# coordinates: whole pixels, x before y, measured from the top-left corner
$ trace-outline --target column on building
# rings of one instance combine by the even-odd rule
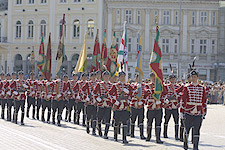
[[[207,69],[206,72],[206,80],[209,81],[210,81],[210,69]]]
[[[183,41],[182,48],[182,52],[186,53],[187,51],[187,35],[188,21],[188,11],[187,10],[183,10],[183,39],[182,37]]]
[[[49,22],[49,27],[48,28],[50,33],[51,31],[51,37],[54,37],[51,39],[53,44],[54,41],[55,43],[56,38],[57,40],[55,33],[55,26],[56,28],[55,19],[55,5],[56,1],[55,0],[51,0],[49,1],[50,5],[50,8],[49,13],[50,11]]]
[[[108,32],[107,36],[108,42],[107,46],[108,45],[109,48],[111,44],[112,39],[111,41],[112,37],[112,8],[108,8],[108,30],[107,28]]]
[[[135,9],[134,8],[133,15],[133,24],[136,24],[136,14],[137,10]]]
[[[99,42],[102,43],[103,39],[102,40],[103,36],[103,32],[104,28],[103,26],[104,18],[103,9],[104,5],[104,1],[102,0],[100,0],[99,3],[99,10],[98,21],[99,35]]]
[[[149,42],[150,38],[150,9],[145,9],[146,18],[145,19],[145,50],[147,53],[150,49],[150,40]]]

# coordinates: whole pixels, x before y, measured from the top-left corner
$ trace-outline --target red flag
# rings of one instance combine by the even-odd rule
[[[45,62],[44,74],[46,79],[49,81],[51,80],[51,33],[49,33],[49,39],[48,43],[47,52],[45,58],[46,61]]]

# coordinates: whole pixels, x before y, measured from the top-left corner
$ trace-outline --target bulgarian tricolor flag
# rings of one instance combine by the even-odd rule
[[[124,71],[126,74],[126,83],[128,80],[128,56],[127,41],[127,36],[126,21],[124,23],[124,29],[122,38],[121,43],[119,49],[117,61],[117,64],[119,68],[119,72],[122,71]]]
[[[47,51],[45,59],[46,61],[45,62],[44,71],[44,75],[46,79],[46,80],[50,81],[51,79],[51,56],[52,58],[51,49],[51,33],[49,33],[49,37]]]
[[[97,33],[96,35],[94,48],[92,58],[91,71],[89,72],[94,72],[98,70],[100,70],[100,50],[99,35],[99,31],[97,28]]]
[[[152,71],[155,75],[155,87],[153,96],[156,101],[160,101],[160,99],[163,89],[163,80],[162,63],[162,57],[161,50],[159,44],[159,38],[160,34],[159,31],[159,27],[157,24],[156,29],[156,37],[154,43],[154,45],[150,60],[150,67]]]
[[[43,35],[42,33],[41,45],[40,43],[39,53],[37,65],[37,67],[39,70],[42,75],[43,73],[43,72],[45,61],[45,57],[44,44]]]

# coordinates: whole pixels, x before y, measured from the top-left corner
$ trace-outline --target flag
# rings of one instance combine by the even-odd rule
[[[96,35],[94,48],[92,58],[91,71],[89,72],[94,72],[98,70],[100,70],[100,48],[99,37],[98,32],[99,34],[99,30],[97,28],[97,33]]]
[[[49,82],[51,78],[51,33],[49,33],[49,38],[48,42],[47,53],[45,58],[45,62],[44,73],[45,77]]]
[[[122,38],[118,54],[117,63],[117,64],[119,68],[119,72],[122,71],[124,71],[126,74],[126,83],[128,80],[128,57],[127,42],[127,35],[126,24],[126,20],[124,23],[124,29]]]
[[[111,47],[109,51],[109,56],[107,60],[106,66],[108,71],[110,72],[111,77],[113,77],[116,73],[118,70],[117,62],[118,52],[118,45],[116,41],[115,33],[114,31],[114,35],[113,35]]]
[[[73,72],[74,73],[83,72],[87,71],[87,52],[86,47],[87,33],[85,33],[85,35],[83,47],[81,52],[80,53],[78,61],[76,66]]]
[[[63,14],[63,19],[60,31],[60,38],[59,42],[58,49],[56,57],[57,63],[56,73],[60,78],[61,74],[62,66],[65,54],[64,40],[65,34],[65,14]]]
[[[142,48],[141,37],[139,34],[139,40],[138,38],[139,43],[138,46],[137,61],[137,65],[136,69],[139,74],[139,82],[138,82],[141,86],[143,76],[142,65]],[[138,90],[137,98],[140,100],[142,96],[142,87],[139,87]]]
[[[35,58],[34,51],[34,47],[33,45],[33,49],[30,56],[30,61],[32,65],[35,63]]]
[[[162,57],[161,50],[159,44],[159,35],[160,37],[159,28],[157,24],[156,29],[156,38],[154,42],[154,45],[150,60],[150,67],[152,71],[155,75],[155,87],[153,96],[155,100],[159,101],[163,90],[163,81],[162,64]]]
[[[101,57],[101,61],[100,65],[101,67],[100,66],[101,71],[104,71],[105,69],[107,57],[107,52],[106,37],[106,28],[104,31],[104,41],[102,45]]]
[[[40,43],[39,51],[39,55],[37,65],[37,67],[41,73],[42,74],[43,74],[43,70],[44,68],[43,67],[45,62],[45,58],[44,54],[45,56],[44,45],[43,35],[42,33],[41,45]]]

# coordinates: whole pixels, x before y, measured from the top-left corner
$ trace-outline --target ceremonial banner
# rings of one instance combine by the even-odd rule
[[[51,33],[49,33],[49,38],[48,42],[47,53],[45,58],[45,62],[44,73],[46,80],[50,81],[51,77]]]
[[[141,37],[139,34],[139,40],[138,38],[139,43],[138,47],[137,60],[137,65],[136,69],[139,74],[139,80],[138,82],[140,86],[142,83],[143,76],[142,65],[142,46],[141,41]],[[142,87],[140,87],[142,86],[138,87],[138,91],[137,98],[140,100],[142,96]]]
[[[37,67],[39,70],[42,75],[43,73],[44,65],[45,61],[45,57],[44,54],[45,56],[44,46],[43,33],[42,36],[41,43],[39,49],[39,54],[38,58]]]
[[[65,54],[64,40],[65,36],[65,14],[63,14],[63,19],[60,31],[60,38],[59,42],[58,49],[56,57],[57,62],[56,69],[56,73],[60,78],[61,74],[62,66]]]
[[[115,32],[114,31],[114,35],[113,35],[111,47],[109,51],[109,56],[107,60],[106,66],[108,71],[110,72],[111,77],[113,77],[116,73],[118,70],[117,62],[118,52],[118,46],[116,40]]]
[[[98,33],[99,35],[99,31],[97,28],[97,33],[96,35],[94,48],[92,58],[91,71],[89,72],[94,72],[98,70],[100,70],[100,48],[99,37]]]
[[[106,63],[107,59],[107,52],[106,37],[106,28],[104,31],[104,41],[102,45],[101,58],[100,68],[102,72],[105,70]]]
[[[81,52],[80,53],[78,61],[76,66],[73,72],[74,73],[83,72],[87,71],[87,52],[86,47],[87,33],[85,33],[85,35],[83,47]]]
[[[155,100],[160,101],[160,99],[163,89],[163,81],[162,64],[162,57],[161,50],[159,46],[159,38],[160,34],[159,31],[159,27],[157,24],[156,29],[156,38],[154,42],[154,45],[150,60],[150,67],[152,71],[155,75],[155,87],[153,96]]]

